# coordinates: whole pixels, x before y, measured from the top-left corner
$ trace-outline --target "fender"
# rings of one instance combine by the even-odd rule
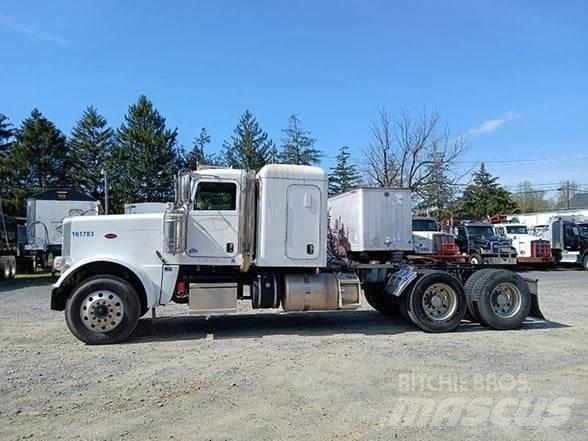
[[[94,263],[105,262],[117,264],[125,268],[136,275],[141,282],[145,290],[147,303],[147,307],[154,307],[158,305],[161,292],[161,284],[163,269],[163,264],[143,266],[143,267],[135,265],[127,261],[123,261],[109,256],[93,256],[90,258],[82,259],[66,270],[53,285],[54,290],[59,289],[64,282],[74,273],[84,267]]]

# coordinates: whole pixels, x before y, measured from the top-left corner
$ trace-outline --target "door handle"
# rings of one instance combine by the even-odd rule
[[[233,253],[234,249],[234,244],[232,243],[227,243],[226,246],[226,252],[229,253]]]

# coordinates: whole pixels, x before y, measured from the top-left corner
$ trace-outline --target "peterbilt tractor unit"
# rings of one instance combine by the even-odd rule
[[[460,252],[458,247],[455,242],[455,235],[440,231],[438,223],[436,219],[427,217],[414,217],[412,221],[412,234],[414,247],[414,251],[417,256],[427,257],[437,261],[465,261],[464,257]]]
[[[502,237],[496,235],[492,224],[483,222],[462,222],[456,229],[456,244],[458,245],[460,252],[467,256],[468,262],[474,265],[516,265],[517,261],[517,252],[509,239]]]
[[[517,263],[523,265],[549,264],[555,262],[551,252],[551,246],[549,241],[530,234],[527,226],[523,224],[507,223],[494,224],[494,229],[497,236],[503,237],[509,239],[517,252]]]
[[[238,300],[250,301],[253,308],[280,308],[285,312],[328,310],[355,310],[362,305],[362,291],[370,304],[384,314],[401,314],[422,329],[431,332],[449,331],[459,326],[468,308],[472,319],[492,328],[507,329],[518,327],[529,314],[542,318],[537,301],[537,283],[506,270],[462,264],[443,264],[415,265],[404,256],[412,251],[410,192],[390,189],[360,190],[327,200],[327,176],[321,168],[292,165],[266,165],[257,174],[237,169],[181,170],[177,175],[174,203],[163,213],[74,217],[64,220],[62,256],[55,258],[62,275],[52,288],[51,309],[65,312],[66,325],[77,338],[88,344],[114,343],[125,339],[132,333],[140,317],[150,309],[173,303],[186,304],[186,313],[206,315],[236,312]],[[333,229],[335,217],[341,229],[349,232],[349,254],[341,253]],[[337,199],[346,201],[337,208]]]

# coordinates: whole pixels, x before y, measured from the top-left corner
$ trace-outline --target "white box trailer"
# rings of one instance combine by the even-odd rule
[[[333,197],[329,198],[328,203],[331,225],[336,224],[344,229],[352,251],[353,252],[413,251],[412,236],[412,209],[411,192],[407,189],[379,188],[358,188]]]
[[[327,222],[327,175],[317,167],[273,164],[265,166],[257,173],[235,169],[181,170],[177,177],[175,203],[163,213],[103,216],[78,216],[64,220],[63,256],[56,258],[56,267],[62,272],[51,293],[51,309],[65,311],[67,326],[77,338],[89,344],[115,343],[130,336],[140,319],[150,309],[173,303],[185,304],[187,313],[204,315],[237,311],[237,300],[249,300],[253,308],[280,308],[284,311],[354,310],[361,306],[362,292],[370,305],[384,314],[395,314],[401,308],[412,323],[429,332],[443,332],[455,329],[464,317],[467,305],[463,282],[480,274],[477,267],[459,265],[436,267],[432,263],[422,270],[412,262],[363,262],[354,258],[340,259],[332,252],[332,235]],[[340,216],[347,223],[356,221],[357,248],[388,253],[399,250],[412,251],[410,191],[388,189],[362,189],[351,195],[333,198],[342,202]],[[485,274],[476,285],[476,320],[490,327],[502,329],[519,327],[531,310],[540,316],[534,284],[511,272],[503,270]],[[508,283],[512,290],[499,297],[501,310],[492,309],[492,293],[496,283]]]
[[[142,202],[138,203],[130,203],[124,205],[124,214],[134,214],[157,213],[161,213],[165,212],[167,207],[168,207],[169,203],[159,202]]]
[[[27,200],[27,214],[26,218],[27,234],[27,242],[24,248],[26,253],[37,256],[37,264],[43,268],[51,268],[51,257],[61,254],[63,236],[62,229],[64,219],[75,216],[84,216],[99,215],[99,203],[91,197],[78,191],[67,189],[49,189],[35,195]]]

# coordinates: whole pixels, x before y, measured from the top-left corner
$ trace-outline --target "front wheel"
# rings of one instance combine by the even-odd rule
[[[138,323],[140,311],[140,303],[138,295],[134,288],[124,279],[113,276],[96,276],[86,280],[73,291],[66,304],[65,314],[67,325],[76,338],[87,344],[106,344],[119,342],[127,338],[133,331]]]
[[[473,265],[481,265],[483,262],[482,258],[480,254],[474,253],[469,258],[469,263]]]
[[[584,255],[583,263],[583,267],[585,271],[588,271],[588,253],[585,257]]]

